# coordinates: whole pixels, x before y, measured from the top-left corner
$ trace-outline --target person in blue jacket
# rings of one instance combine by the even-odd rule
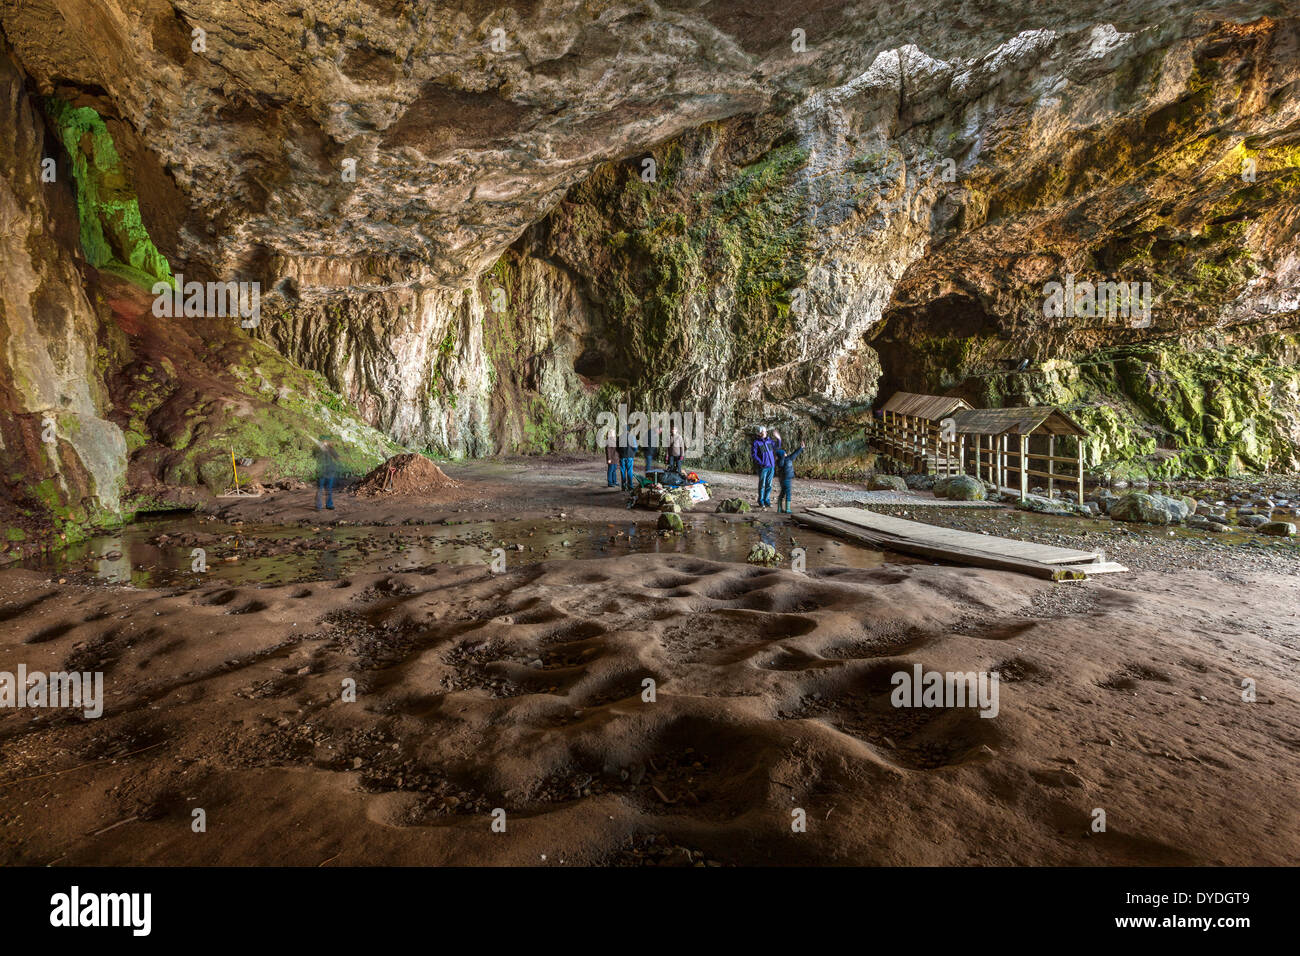
[[[794,461],[802,452],[805,446],[801,444],[794,452],[786,452],[783,448],[778,448],[775,453],[776,469],[779,479],[778,506],[778,512],[789,514],[794,476]]]
[[[767,436],[767,430],[765,426],[759,426],[751,451],[752,458],[758,468],[758,507],[763,508],[770,507],[770,494],[775,462],[772,442]]]

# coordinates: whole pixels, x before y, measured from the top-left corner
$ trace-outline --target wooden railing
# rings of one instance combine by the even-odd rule
[[[954,441],[945,441],[939,422],[886,411],[879,419],[873,419],[867,434],[879,452],[914,470],[946,475],[968,473],[968,462],[976,477],[986,480],[1001,489],[1018,490],[1022,497],[1029,494],[1030,478],[1045,478],[1048,497],[1054,496],[1057,484],[1073,486],[1083,501],[1083,476],[1086,438],[1076,438],[1077,455],[1057,455],[1056,435],[958,435]],[[1030,439],[1045,439],[1046,453],[1030,452]],[[1058,463],[1070,466],[1065,470],[1056,469]],[[1018,477],[1014,486],[1010,480],[1013,474]]]

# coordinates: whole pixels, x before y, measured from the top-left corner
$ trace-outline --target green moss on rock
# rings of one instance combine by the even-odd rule
[[[126,169],[104,122],[94,108],[74,106],[56,97],[45,99],[45,108],[69,157],[75,184],[81,244],[88,261],[97,268],[116,273],[146,288],[159,281],[172,283],[173,279],[168,261],[155,247],[141,218],[139,205]]]

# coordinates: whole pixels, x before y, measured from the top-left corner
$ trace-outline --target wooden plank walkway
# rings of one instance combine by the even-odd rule
[[[951,529],[855,508],[822,507],[807,510],[806,514],[815,520],[831,522],[846,530],[859,529],[876,543],[900,550],[948,559],[961,563],[987,564],[986,559],[1015,570],[1019,564],[1028,572],[1052,567],[1091,574],[1128,571],[1123,565],[1106,561],[1104,553],[1085,551]]]

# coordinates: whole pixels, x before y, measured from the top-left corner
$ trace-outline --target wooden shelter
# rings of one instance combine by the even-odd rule
[[[902,392],[895,392],[881,409],[881,417],[872,421],[872,439],[881,452],[915,469],[950,474],[957,468],[956,442],[944,440],[942,422],[961,410],[970,410],[971,406],[961,398]]]
[[[1083,498],[1083,465],[1088,433],[1064,412],[1052,406],[975,409],[959,397],[897,392],[883,405],[880,418],[873,420],[870,436],[878,450],[909,467],[942,475],[968,473],[968,462],[975,475],[1002,488],[1028,495],[1030,476],[1045,479],[1049,497],[1059,481],[1077,486],[1080,502]],[[1057,465],[1069,466],[1062,471]]]
[[[959,410],[951,416],[956,426],[959,469],[965,473],[968,447],[973,442],[971,461],[976,475],[1002,488],[1019,491],[1022,498],[1029,493],[1030,476],[1046,479],[1048,496],[1052,497],[1056,481],[1077,485],[1078,501],[1083,502],[1083,474],[1087,432],[1065,413],[1052,406],[1033,407]],[[1075,455],[1057,454],[1067,449],[1059,448],[1057,438],[1071,438]],[[1066,471],[1055,470],[1057,462],[1070,466]],[[1014,472],[1018,479],[1016,486],[1011,485],[1010,476]],[[1032,441],[1037,437],[1039,446],[1037,453],[1032,448]],[[1042,469],[1034,470],[1034,461],[1042,463]]]

